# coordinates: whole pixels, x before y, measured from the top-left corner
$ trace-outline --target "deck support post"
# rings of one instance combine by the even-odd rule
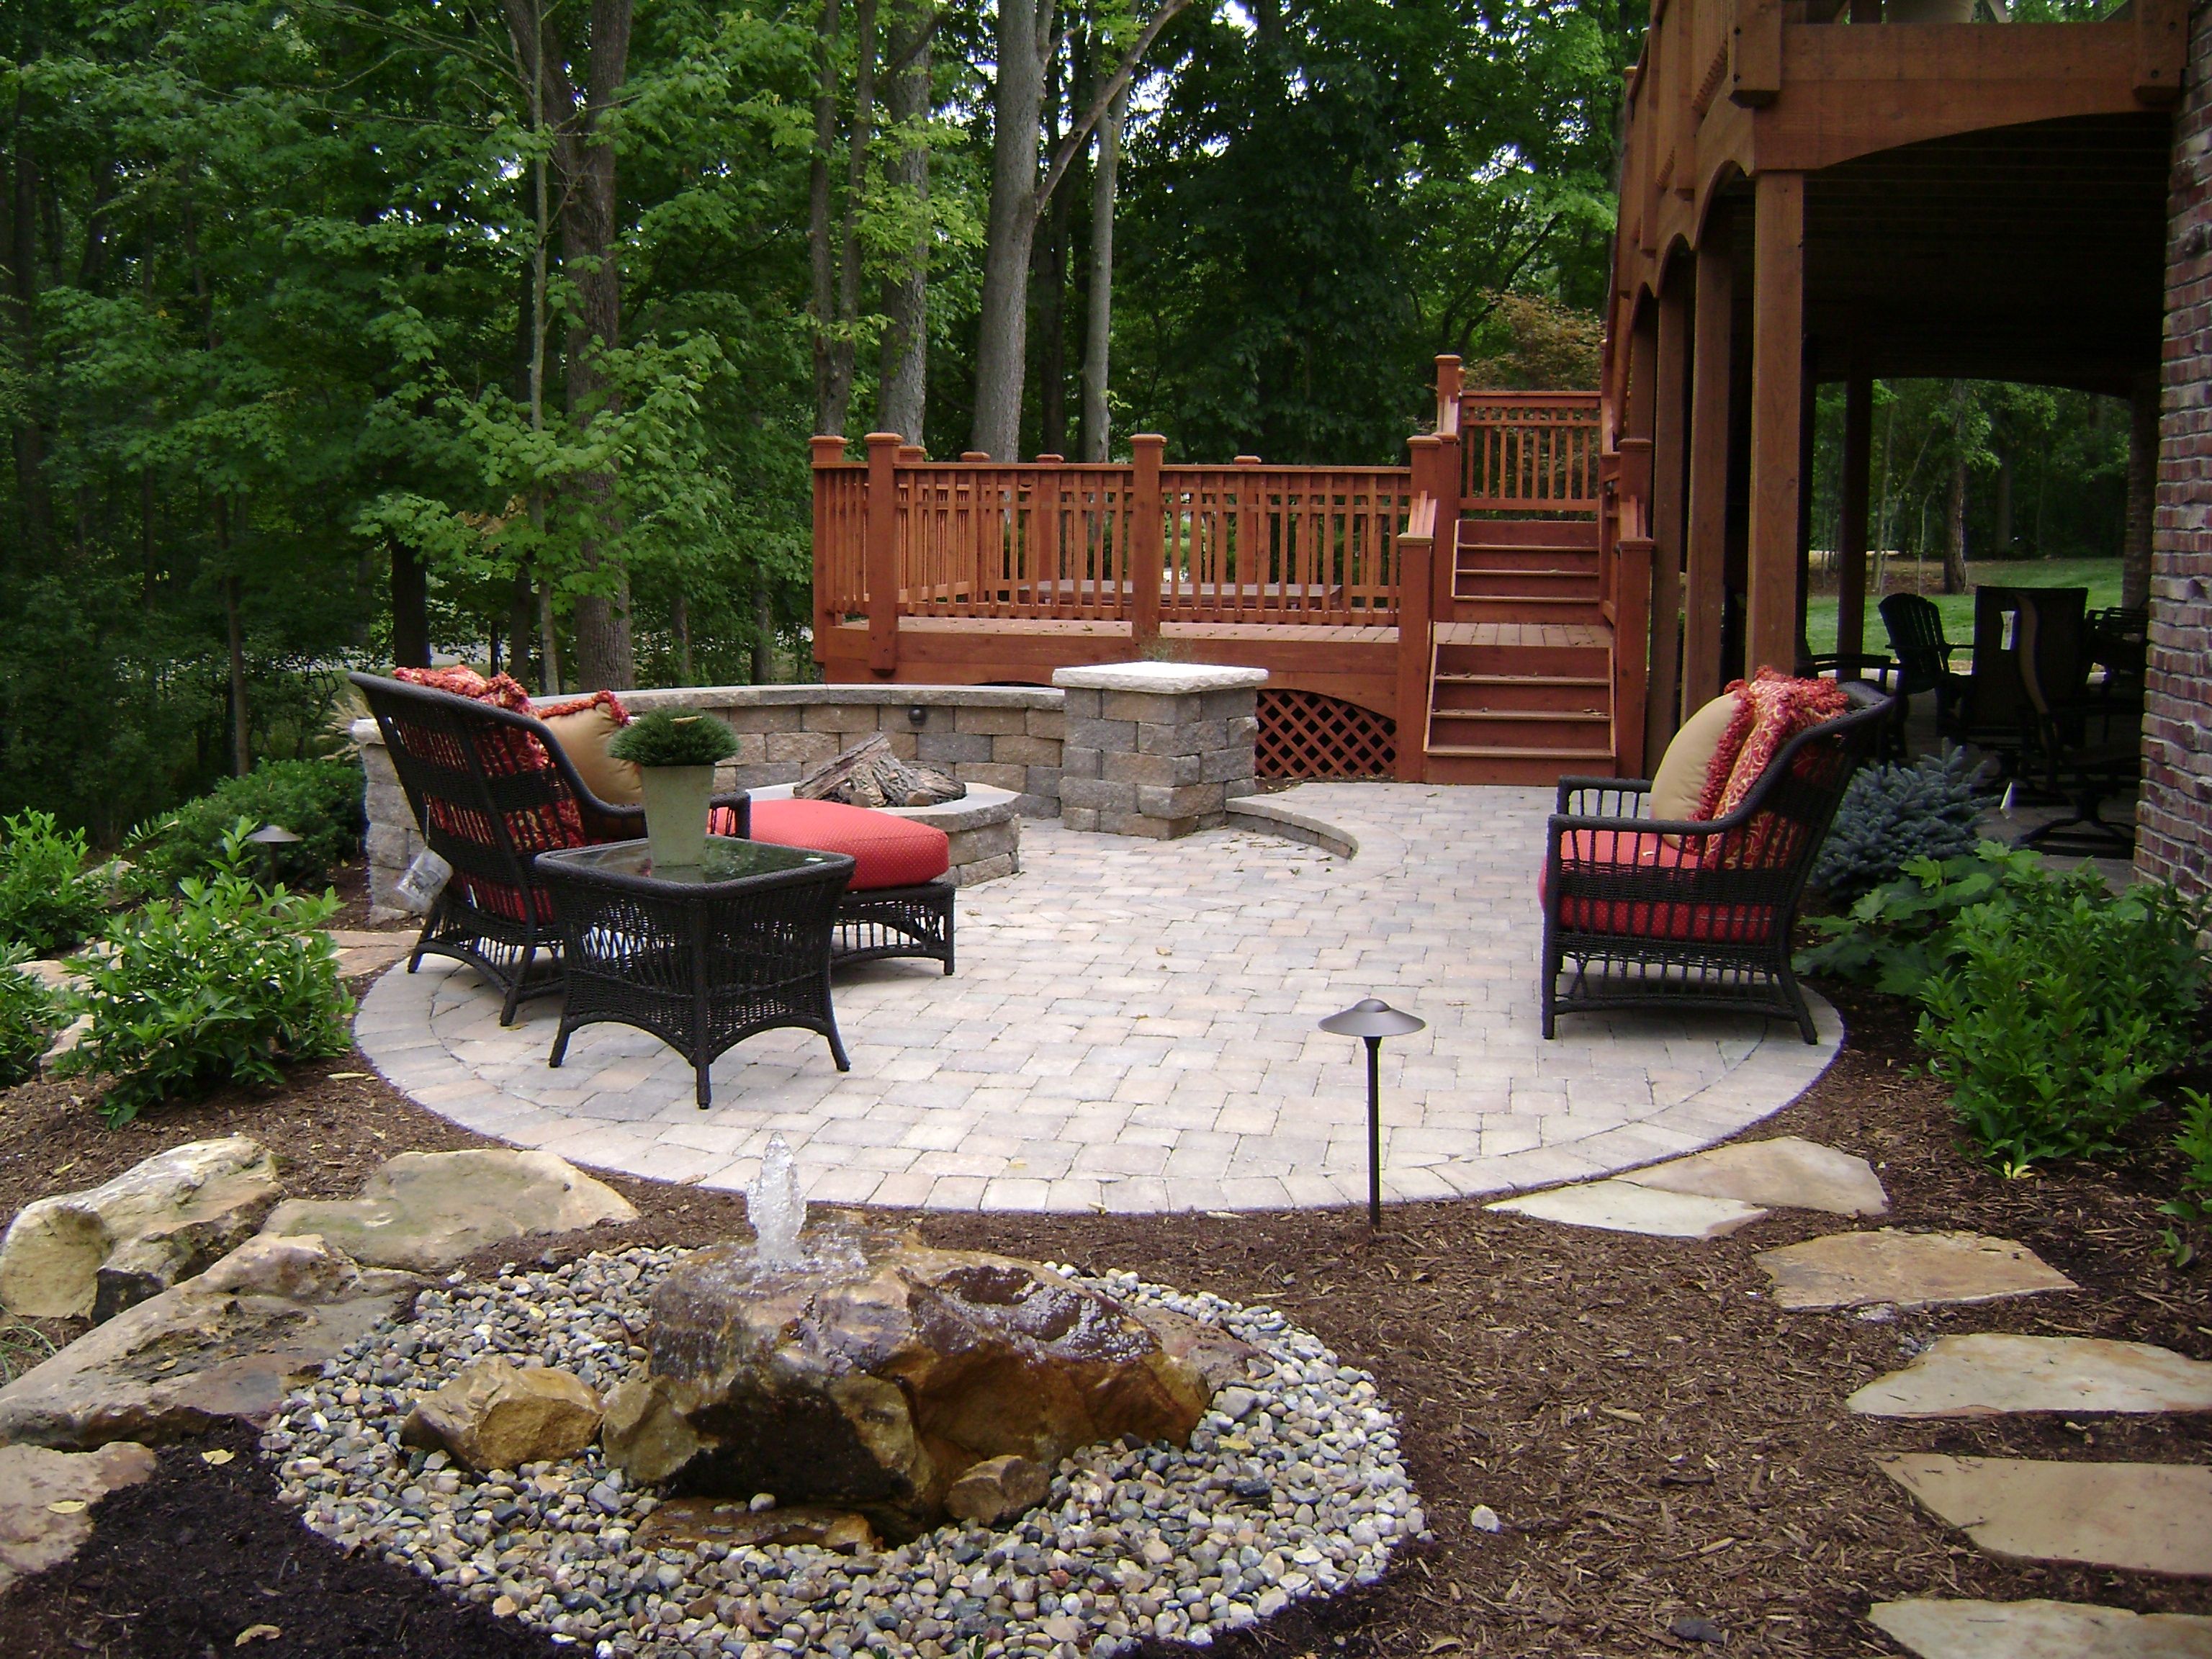
[[[1686,270],[1675,265],[1658,300],[1650,530],[1654,547],[1649,682],[1646,695],[1645,756],[1652,758],[1663,752],[1679,722],[1686,410],[1692,310]]]
[[[842,623],[843,616],[832,614],[830,601],[831,585],[830,562],[824,552],[833,544],[824,472],[845,465],[845,441],[836,435],[815,435],[809,441],[813,477],[812,654],[817,665],[827,663],[828,630]]]
[[[870,433],[866,438],[868,472],[866,555],[869,630],[869,666],[872,672],[888,678],[897,672],[900,592],[896,514],[897,510],[896,467],[903,437],[895,433]]]
[[[1164,529],[1161,473],[1165,439],[1158,434],[1137,434],[1131,436],[1133,477],[1131,533],[1132,635],[1136,653],[1141,657],[1156,647],[1160,635],[1160,612],[1164,570]]]
[[[1685,720],[1719,693],[1725,595],[1727,499],[1729,459],[1734,295],[1734,267],[1724,223],[1711,224],[1696,255],[1696,283],[1681,678],[1681,711]]]
[[[1425,773],[1427,714],[1432,690],[1432,574],[1438,534],[1455,533],[1456,499],[1448,504],[1437,496],[1439,437],[1421,434],[1409,439],[1413,512],[1397,541],[1397,656],[1395,681],[1394,775],[1400,781],[1424,781]]]
[[[1803,300],[1805,180],[1802,173],[1767,172],[1756,179],[1749,540],[1746,661],[1747,676],[1767,665],[1786,674],[1794,672],[1797,653],[1796,597],[1800,509],[1803,363]]]
[[[1838,559],[1838,605],[1837,652],[1847,659],[1864,653],[1869,523],[1872,378],[1867,370],[1863,348],[1855,340],[1846,380],[1841,469]],[[1856,666],[1847,663],[1843,672],[1849,678]]]

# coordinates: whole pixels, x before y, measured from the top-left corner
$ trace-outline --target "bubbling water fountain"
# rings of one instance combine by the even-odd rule
[[[747,1212],[756,1231],[754,1258],[757,1267],[764,1270],[792,1269],[804,1265],[806,1258],[799,1243],[808,1212],[793,1154],[780,1132],[771,1135],[754,1182],[746,1188]]]

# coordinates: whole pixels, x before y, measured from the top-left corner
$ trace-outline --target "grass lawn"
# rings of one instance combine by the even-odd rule
[[[2120,602],[2120,561],[2116,558],[1969,562],[1968,571],[1973,583],[2021,587],[2087,586],[2089,610],[2117,606]],[[1941,562],[1931,561],[1919,563],[1893,559],[1889,562],[1885,592],[1914,592],[1916,568],[1923,591],[1941,611],[1948,639],[1970,648],[1973,626],[1972,592],[1948,596],[1941,593]],[[1812,650],[1818,654],[1836,650],[1838,602],[1832,577],[1818,574],[1808,605],[1808,630]],[[1877,611],[1878,596],[1869,593],[1865,648],[1886,650],[1886,636]]]

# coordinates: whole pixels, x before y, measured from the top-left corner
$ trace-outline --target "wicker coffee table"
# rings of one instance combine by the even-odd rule
[[[710,1066],[715,1058],[756,1032],[792,1025],[825,1036],[838,1071],[850,1070],[832,1007],[830,971],[837,908],[854,866],[850,857],[709,836],[700,866],[655,871],[644,840],[542,853],[533,868],[551,897],[564,939],[565,1006],[548,1065],[560,1066],[572,1032],[592,1023],[622,1023],[649,1032],[684,1054],[694,1066],[699,1108],[711,1106]]]

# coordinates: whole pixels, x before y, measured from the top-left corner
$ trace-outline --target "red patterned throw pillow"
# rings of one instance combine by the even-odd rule
[[[1752,680],[1732,683],[1727,691],[1737,700],[1737,711],[1715,754],[1694,817],[1707,820],[1725,817],[1743,805],[1780,750],[1801,731],[1847,712],[1850,700],[1839,684],[1828,680],[1796,678],[1763,666]]]

